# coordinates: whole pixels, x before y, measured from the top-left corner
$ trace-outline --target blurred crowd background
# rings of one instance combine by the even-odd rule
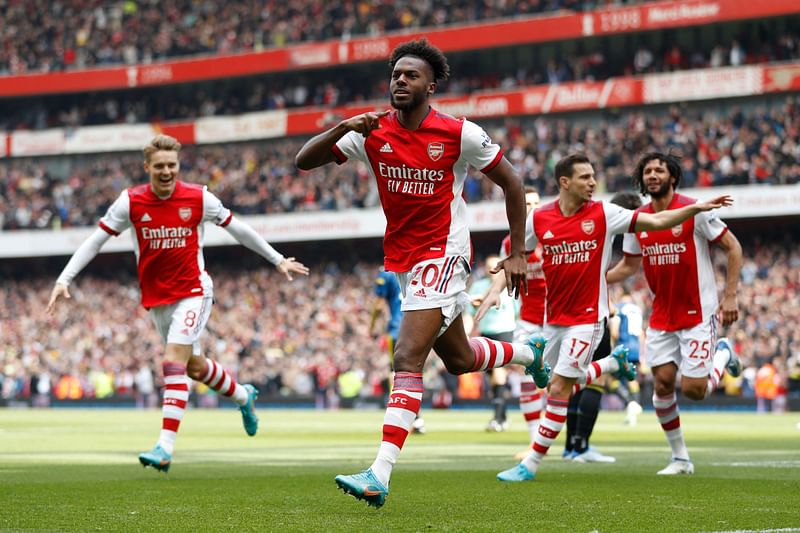
[[[231,370],[240,381],[253,383],[269,398],[313,399],[318,407],[336,407],[342,399],[383,398],[389,367],[384,330],[387,314],[382,314],[370,331],[372,308],[382,309],[374,296],[374,280],[380,266],[373,262],[351,262],[351,257],[312,266],[312,275],[289,283],[272,268],[246,260],[247,267],[231,267],[235,255],[249,252],[231,250],[209,267],[215,282],[215,305],[203,344],[205,352]],[[0,325],[3,341],[0,345],[0,390],[5,400],[31,399],[40,404],[54,398],[135,398],[143,405],[156,400],[162,344],[147,313],[139,304],[139,292],[129,264],[120,258],[97,274],[82,275],[72,286],[72,301],[63,302],[54,318],[43,313],[54,278],[41,277],[3,284],[0,290]],[[733,340],[746,369],[739,379],[726,378],[717,394],[755,399],[758,387],[779,405],[789,397],[800,397],[800,253],[788,234],[784,242],[746,244],[739,300],[741,319],[725,332]],[[483,378],[449,376],[435,356],[430,358],[424,381],[430,398],[446,387],[456,401],[482,399],[487,392]],[[644,309],[650,309],[650,293],[640,276],[629,282],[636,302]],[[216,405],[216,397],[201,385],[196,388],[198,403]],[[719,284],[724,282],[724,253],[715,254]],[[651,379],[645,363],[642,379],[646,386]],[[487,274],[477,266],[472,282]],[[612,300],[620,293],[612,289]],[[30,310],[21,317],[19,309]]]
[[[558,159],[571,152],[584,152],[593,160],[601,192],[630,189],[630,178],[638,155],[652,149],[670,150],[684,157],[683,187],[706,187],[728,185],[797,184],[800,180],[800,96],[783,96],[731,104],[698,104],[565,116],[523,117],[481,122],[513,163],[526,185],[536,186],[543,196],[557,193],[552,171]],[[220,145],[188,146],[181,152],[182,179],[205,184],[232,209],[239,214],[259,214],[375,207],[379,204],[376,187],[363,164],[329,166],[309,172],[298,171],[292,161],[305,139],[290,139]],[[49,229],[93,225],[124,189],[146,180],[139,153],[16,158],[0,164],[0,229]],[[472,168],[463,195],[469,203],[501,199],[502,191]]]

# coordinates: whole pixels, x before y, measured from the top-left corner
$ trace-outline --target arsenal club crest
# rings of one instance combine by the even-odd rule
[[[444,148],[443,143],[439,142],[432,142],[428,144],[427,152],[429,156],[432,161],[438,161],[442,157],[444,152]]]
[[[682,223],[678,225],[671,228],[671,231],[674,237],[678,237],[681,235],[682,231]]]
[[[185,222],[190,220],[192,213],[192,208],[188,207],[182,207],[180,208],[179,209],[179,216],[181,220]]]
[[[594,232],[595,228],[595,224],[593,220],[585,220],[581,222],[581,227],[584,232],[588,235],[590,235]]]

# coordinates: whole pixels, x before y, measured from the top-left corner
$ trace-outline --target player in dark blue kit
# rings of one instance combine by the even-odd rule
[[[394,346],[398,336],[402,317],[401,304],[401,289],[398,281],[396,275],[381,268],[375,280],[375,295],[386,302],[390,315],[386,328],[389,358],[392,362]],[[379,299],[373,307],[370,330],[374,329],[375,322],[380,312]]]
[[[373,331],[377,318],[381,313],[381,300],[384,300],[389,311],[389,319],[386,326],[386,339],[388,355],[391,369],[393,361],[394,350],[399,332],[403,313],[401,309],[401,289],[396,275],[381,268],[375,280],[375,294],[377,298],[372,309],[372,317],[369,330]],[[424,419],[418,414],[412,427],[414,433],[421,434],[425,433]],[[391,380],[387,377],[384,381],[384,388],[388,397]]]

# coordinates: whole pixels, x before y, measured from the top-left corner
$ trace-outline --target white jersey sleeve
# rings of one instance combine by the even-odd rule
[[[107,240],[111,238],[111,234],[107,230],[98,228],[82,243],[73,255],[58,278],[57,283],[68,286],[75,277],[98,253]]]
[[[637,235],[634,233],[625,233],[623,237],[623,253],[627,255],[636,256],[641,256],[642,252],[640,244]]]
[[[609,202],[603,201],[603,207],[606,218],[607,233],[610,235],[620,234],[632,231],[632,223],[634,219],[635,212],[621,207],[615,204]]]
[[[464,119],[461,138],[461,157],[472,166],[484,173],[490,172],[497,164],[502,156],[502,152],[499,145],[495,144],[489,136],[481,127],[474,123]]]
[[[116,236],[123,232],[131,226],[130,213],[130,199],[126,188],[119,196],[109,208],[106,213],[99,222],[99,226],[105,231],[110,234]]]
[[[203,215],[202,222],[211,222],[219,226],[225,226],[229,224],[233,215],[230,210],[226,208],[218,198],[204,187],[203,192]]]
[[[527,217],[526,223],[525,236],[525,247],[526,251],[531,251],[535,250],[538,243],[538,239],[535,233],[534,228],[534,217],[532,212]]]
[[[246,247],[254,251],[272,263],[277,266],[285,259],[283,255],[278,252],[268,243],[250,226],[242,222],[235,218],[231,218],[230,223],[222,226],[240,243]]]
[[[334,152],[337,158],[337,163],[342,163],[348,159],[354,159],[359,161],[366,162],[365,141],[365,137],[361,134],[354,131],[350,131],[338,140],[335,144]],[[341,159],[340,155],[346,159]]]
[[[719,218],[717,210],[702,212],[696,215],[695,220],[695,231],[704,237],[709,241],[713,242],[718,240],[723,235],[727,228],[727,225]]]

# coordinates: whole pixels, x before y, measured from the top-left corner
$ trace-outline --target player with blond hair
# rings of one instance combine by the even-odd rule
[[[292,280],[292,274],[308,275],[308,269],[292,257],[286,258],[269,245],[253,228],[237,219],[206,187],[178,180],[180,144],[173,136],[157,135],[144,149],[144,168],[150,182],[123,191],[99,222],[99,226],[80,246],[66,265],[53,287],[46,311],[52,315],[60,298],[71,298],[68,286],[77,275],[96,255],[108,240],[131,227],[142,303],[149,312],[165,344],[161,365],[164,379],[162,427],[157,443],[151,451],[140,454],[139,460],[143,466],[167,472],[171,465],[177,432],[187,406],[192,380],[199,381],[239,404],[246,433],[252,437],[258,430],[258,419],[253,408],[258,392],[252,385],[242,385],[216,361],[201,355],[200,338],[210,316],[213,300],[213,284],[205,268],[202,252],[205,222],[211,222],[223,228],[239,242],[271,262],[287,279]]]

